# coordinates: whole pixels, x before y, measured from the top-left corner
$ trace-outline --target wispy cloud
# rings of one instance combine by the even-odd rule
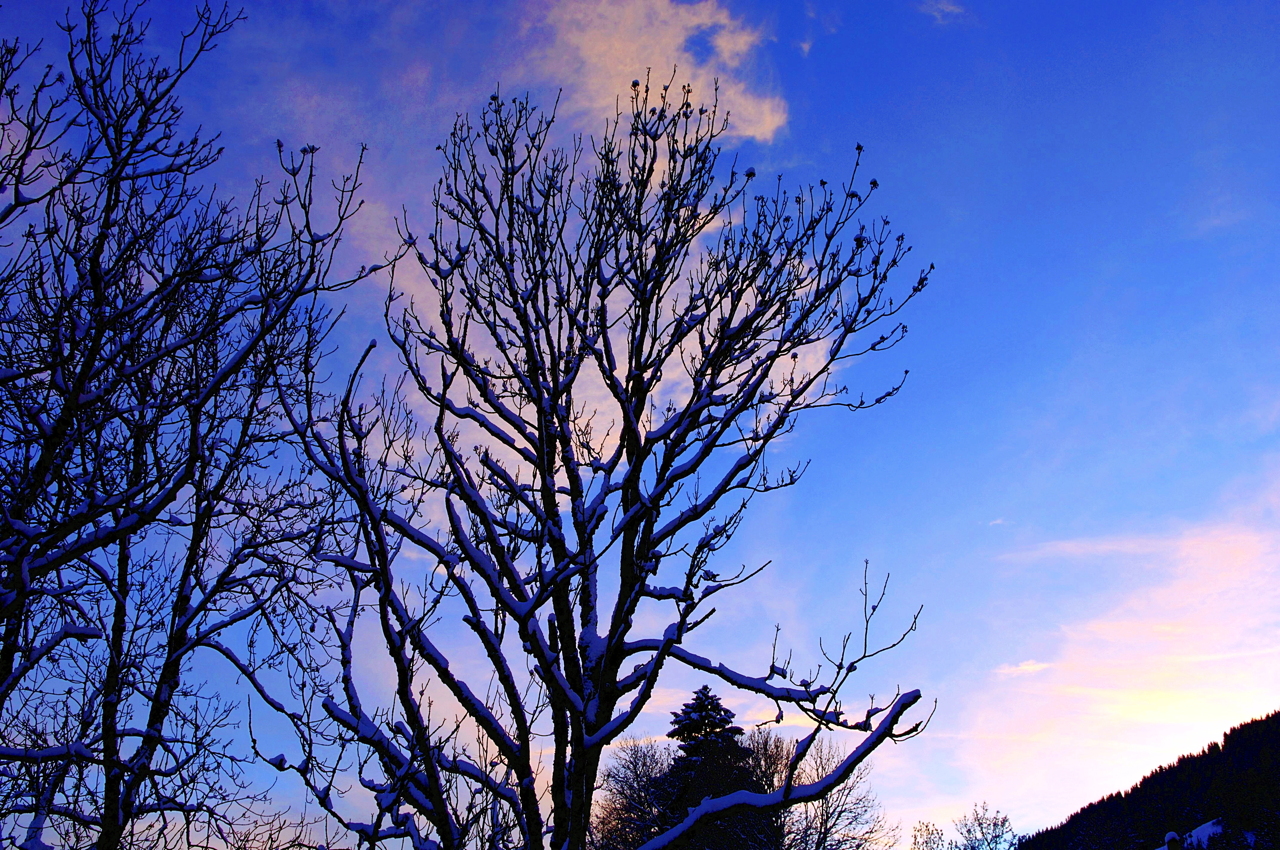
[[[1068,597],[1057,601],[1018,596],[992,600],[993,612],[1011,607],[1040,612],[1039,619],[1027,618],[1000,640],[1008,645],[988,668],[962,671],[940,683],[938,715],[924,737],[877,755],[879,793],[896,817],[947,822],[983,799],[1009,813],[1020,830],[1048,827],[1094,799],[1127,788],[1154,769],[1217,740],[1229,727],[1280,709],[1280,472],[1273,468],[1224,489],[1224,507],[1200,521],[1155,533],[1121,534],[1057,540],[1014,552],[1002,559],[1024,575],[1079,576],[1078,581],[1036,583]],[[1080,585],[1087,576],[1112,577],[1093,594],[1092,608],[1081,608]]]
[[[1061,541],[1041,548],[1041,554],[1110,561],[1119,570],[1136,558],[1146,570],[1157,560],[1156,582],[1132,591],[1089,618],[1063,625],[1053,662],[1028,661],[995,669],[991,682],[971,706],[972,718],[958,747],[960,760],[972,773],[972,785],[1005,808],[1037,822],[1049,822],[1106,793],[1123,789],[1151,770],[1220,736],[1229,726],[1280,708],[1280,580],[1280,528],[1273,522],[1226,521],[1204,524],[1170,536]]]
[[[787,120],[787,105],[781,97],[761,92],[750,76],[750,60],[766,37],[762,31],[736,18],[715,0],[679,4],[670,0],[555,0],[545,6],[543,19],[549,31],[548,45],[532,58],[542,76],[563,86],[569,108],[594,120],[612,115],[621,96],[624,107],[630,81],[651,69],[655,82],[665,83],[675,70],[675,84],[691,83],[697,101],[710,101],[718,80],[720,104],[731,112],[731,133],[767,142],[772,140]]]
[[[959,17],[965,13],[964,7],[952,0],[926,0],[917,7],[920,11],[933,17],[938,24],[944,24]]]
[[[1192,231],[1195,236],[1204,236],[1217,231],[1230,228],[1236,225],[1249,220],[1251,213],[1246,204],[1234,193],[1222,189],[1201,200],[1199,212],[1192,225]]]
[[[1027,549],[1015,551],[1002,556],[1002,560],[1017,561],[1032,561],[1050,558],[1090,558],[1120,555],[1173,555],[1178,550],[1179,542],[1175,539],[1157,536],[1114,536],[1108,537],[1051,541]]]
[[[1044,662],[1040,662],[1033,660],[1027,660],[1015,665],[1003,665],[999,667],[994,671],[997,676],[1004,678],[1015,676],[1021,676],[1033,674],[1051,668],[1053,665]]]

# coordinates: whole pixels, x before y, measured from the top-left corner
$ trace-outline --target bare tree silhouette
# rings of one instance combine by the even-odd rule
[[[347,587],[346,596],[319,603],[335,665],[301,650],[293,689],[315,695],[299,702],[259,677],[258,693],[294,724],[302,745],[296,756],[272,756],[271,763],[304,779],[318,801],[369,844],[398,837],[417,847],[586,847],[602,754],[641,715],[668,663],[696,670],[806,716],[815,727],[791,752],[779,788],[707,799],[645,846],[652,850],[676,840],[702,818],[746,807],[773,811],[818,800],[848,779],[879,744],[917,729],[899,725],[920,694],[914,690],[851,714],[839,696],[861,661],[881,651],[862,629],[808,672],[775,657],[758,674],[733,669],[688,647],[688,637],[715,612],[710,606],[759,570],[723,571],[712,560],[738,529],[754,496],[796,484],[803,466],[769,470],[765,455],[809,410],[870,408],[894,395],[900,383],[868,399],[847,393],[836,372],[847,361],[894,346],[907,331],[896,316],[927,285],[927,270],[899,285],[894,274],[909,250],[884,220],[859,223],[867,195],[854,184],[752,194],[755,172],[723,162],[717,139],[727,126],[716,106],[694,107],[691,92],[635,82],[628,109],[601,139],[557,149],[551,142],[553,115],[495,93],[476,124],[460,118],[446,144],[430,229],[404,235],[429,285],[414,298],[393,284],[386,311],[389,335],[405,371],[373,394],[363,392],[358,372],[340,398],[327,398],[319,372],[295,400],[294,419],[311,461],[345,496],[331,529],[338,545],[324,557]],[[859,745],[806,782],[800,768],[821,731],[837,727],[867,733]],[[370,818],[354,818],[335,803],[333,790],[342,770],[355,769],[374,800]],[[359,637],[374,635],[391,684],[371,679],[369,645]],[[664,610],[665,625],[641,628]],[[863,609],[869,626],[875,593]]]

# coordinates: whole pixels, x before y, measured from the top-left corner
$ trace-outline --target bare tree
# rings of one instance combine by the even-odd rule
[[[886,819],[875,796],[868,788],[870,765],[864,762],[843,782],[822,798],[784,810],[782,823],[785,850],[870,850],[897,846],[898,828]],[[749,736],[746,743],[761,762],[759,770],[770,779],[770,786],[777,789],[785,782],[790,753],[794,751],[794,742],[759,728]],[[798,781],[804,783],[817,781],[833,771],[844,755],[831,739],[819,739],[813,746],[799,773]]]
[[[973,810],[955,821],[954,825],[959,837],[959,842],[952,842],[951,847],[955,850],[1015,850],[1021,840],[1019,835],[1012,829],[1009,817],[998,810],[990,810],[986,802],[974,806]]]
[[[201,7],[169,67],[143,52],[147,27],[133,3],[119,9],[90,0],[63,24],[68,46],[63,72],[30,73],[32,52],[16,41],[0,42],[0,83],[5,101],[0,127],[0,674],[0,845],[26,848],[236,845],[262,796],[246,786],[230,741],[234,702],[191,674],[195,657],[242,633],[244,623],[268,610],[283,623],[305,577],[294,569],[308,545],[314,495],[287,462],[292,429],[280,416],[279,389],[305,371],[325,322],[313,297],[338,285],[327,280],[342,225],[357,209],[355,176],[338,183],[335,207],[323,229],[316,219],[314,148],[281,158],[287,177],[275,197],[261,184],[240,210],[194,182],[221,154],[213,139],[184,133],[175,88],[238,18],[226,8]]]
[[[911,850],[947,850],[948,845],[943,832],[937,825],[926,821],[922,821],[917,823],[913,829]]]
[[[632,850],[639,847],[660,830],[671,814],[666,807],[667,800],[656,791],[662,779],[670,770],[675,751],[673,746],[654,739],[629,739],[619,740],[599,774],[597,794],[592,814],[593,826],[591,846],[611,850]]]
[[[330,410],[319,377],[296,403],[295,421],[314,466],[343,490],[351,522],[332,529],[342,548],[326,556],[348,585],[347,597],[323,608],[339,663],[332,679],[318,678],[316,702],[296,707],[260,678],[259,693],[295,723],[304,746],[296,757],[274,756],[271,763],[306,780],[318,800],[370,844],[399,837],[418,847],[585,847],[602,754],[643,712],[666,665],[682,665],[801,713],[816,725],[791,754],[780,788],[705,800],[645,848],[670,844],[701,819],[743,807],[776,810],[820,799],[849,778],[878,745],[916,730],[898,725],[920,695],[912,690],[851,717],[839,694],[862,660],[883,651],[862,634],[848,637],[807,673],[776,657],[758,674],[735,670],[693,650],[689,637],[713,613],[710,603],[759,571],[723,572],[711,561],[739,528],[752,497],[798,482],[803,466],[769,470],[765,456],[806,411],[830,407],[860,410],[892,397],[898,385],[870,399],[848,393],[835,373],[848,360],[893,346],[906,332],[896,315],[926,284],[928,273],[890,282],[909,249],[884,221],[858,223],[866,198],[853,184],[751,194],[755,172],[722,162],[717,139],[726,126],[716,107],[693,107],[688,90],[653,89],[636,81],[629,110],[598,140],[557,149],[551,142],[552,118],[523,100],[493,96],[476,126],[460,118],[446,144],[430,230],[406,236],[430,285],[413,300],[394,287],[386,305],[389,333],[406,373],[370,397],[356,376]],[[819,733],[834,727],[866,732],[863,741],[814,781],[798,781],[800,767]],[[334,799],[339,763],[325,747],[345,748],[376,805],[373,818],[353,819]],[[356,644],[367,613],[393,680],[378,684],[369,674],[369,644]],[[665,626],[640,629],[665,610]]]
[[[913,831],[912,850],[1016,850],[1023,838],[1012,829],[1010,818],[998,810],[991,810],[986,802],[974,805],[972,811],[955,820],[952,825],[959,839],[946,840],[943,831],[931,822],[918,822]]]

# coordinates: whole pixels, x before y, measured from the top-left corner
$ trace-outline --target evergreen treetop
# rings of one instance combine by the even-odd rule
[[[720,749],[728,745],[737,745],[737,739],[744,734],[743,729],[733,724],[735,713],[723,705],[719,697],[710,690],[709,686],[704,685],[695,691],[691,700],[685,703],[680,711],[672,712],[673,722],[667,736],[681,742],[678,747],[688,756],[697,756],[709,749]]]

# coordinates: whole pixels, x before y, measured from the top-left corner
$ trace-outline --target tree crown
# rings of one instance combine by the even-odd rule
[[[679,747],[687,756],[698,756],[711,749],[721,749],[734,744],[736,749],[741,748],[737,741],[744,733],[742,728],[733,724],[735,713],[723,705],[719,697],[710,690],[709,686],[703,685],[695,691],[691,700],[685,703],[679,711],[671,712],[673,720],[668,736],[680,742]]]

